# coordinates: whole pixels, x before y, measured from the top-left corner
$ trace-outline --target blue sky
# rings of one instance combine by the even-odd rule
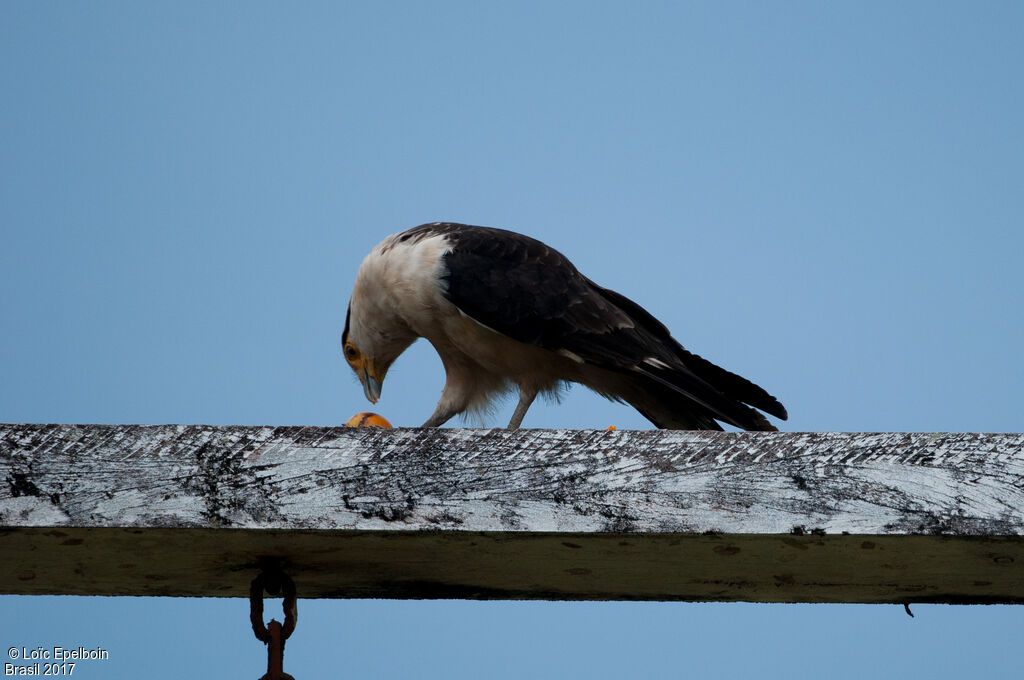
[[[541,238],[565,253],[591,278],[636,300],[666,323],[683,345],[769,389],[790,409],[789,430],[1020,431],[1024,420],[1024,317],[1021,313],[1024,194],[1024,10],[1019,3],[300,3],[0,3],[0,422],[336,424],[369,407],[340,355],[339,338],[354,272],[368,249],[388,234],[426,221],[449,220],[509,228]],[[328,672],[385,677],[555,677],[676,676],[847,677],[1008,673],[1012,662],[994,654],[1023,623],[1018,607],[918,607],[912,620],[899,607],[330,601],[300,601],[300,621],[285,666],[297,678]],[[239,601],[4,597],[0,641],[19,645],[98,644],[111,650],[112,661],[81,669],[82,677],[136,678],[140,663],[158,662],[149,677],[172,677],[182,660],[223,673],[261,675],[266,660],[246,626],[245,602]],[[376,409],[398,425],[418,425],[431,413],[444,381],[440,363],[426,343],[417,343],[393,368]],[[633,410],[574,388],[559,405],[536,404],[525,427],[649,427]],[[513,410],[510,402],[486,424],[502,425]]]

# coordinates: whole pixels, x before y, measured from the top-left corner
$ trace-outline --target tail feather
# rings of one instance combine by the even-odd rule
[[[659,427],[679,427],[671,423],[693,422],[696,429],[720,429],[714,418],[747,430],[778,431],[756,408],[785,421],[788,416],[785,407],[764,389],[750,381],[724,369],[682,347],[664,325],[642,307],[623,295],[589,282],[601,295],[636,321],[635,336],[630,343],[612,343],[607,335],[599,338],[600,348],[605,355],[622,353],[621,362],[615,368],[642,375],[647,389],[653,389],[665,403],[664,408],[646,403],[645,408],[632,404]],[[655,357],[665,364],[666,368],[640,363],[644,357]],[[622,341],[622,336],[616,336],[616,341]]]
[[[703,380],[714,386],[725,395],[761,410],[782,420],[787,420],[788,414],[784,406],[773,396],[756,384],[738,375],[728,371],[679,346],[676,352],[684,364]]]
[[[699,429],[722,429],[713,421],[720,420],[742,429],[752,431],[778,431],[775,427],[757,410],[724,393],[711,384],[687,370],[669,369],[652,370],[637,366],[636,372],[658,387],[658,400],[665,408],[653,407],[649,403],[644,410],[634,404],[642,414],[659,427],[678,427],[674,421],[701,420]]]

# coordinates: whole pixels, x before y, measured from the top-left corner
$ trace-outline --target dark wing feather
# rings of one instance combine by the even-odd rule
[[[522,342],[553,349],[560,348],[566,336],[575,331],[598,333],[605,329],[606,320],[618,312],[613,304],[592,295],[590,284],[561,253],[536,240],[517,233],[498,229],[449,224],[431,225],[444,230],[453,249],[445,257],[447,298],[467,315],[490,328]]]
[[[780,403],[760,387],[685,350],[671,336],[667,328],[638,304],[611,290],[601,288],[582,275],[563,254],[536,240],[511,231],[447,223],[420,226],[403,234],[404,239],[444,233],[453,247],[446,257],[446,297],[464,313],[485,326],[524,343],[536,345],[552,351],[567,350],[582,358],[585,362],[644,382],[644,388],[672,407],[685,412],[683,419],[713,430],[718,427],[713,418],[747,429],[775,429],[752,406],[784,419],[787,413]],[[666,419],[643,413],[661,427]]]
[[[713,385],[725,395],[750,405],[783,420],[787,419],[788,415],[786,410],[780,402],[761,387],[742,377],[730,372],[695,354],[688,351],[672,338],[667,328],[659,321],[639,305],[628,298],[612,290],[600,288],[601,293],[642,324],[654,336],[666,343],[675,347],[678,359],[698,377]]]

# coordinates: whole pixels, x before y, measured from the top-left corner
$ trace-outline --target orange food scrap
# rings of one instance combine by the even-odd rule
[[[353,427],[375,427],[392,428],[390,422],[380,415],[370,412],[363,412],[355,415],[346,422],[344,426]]]

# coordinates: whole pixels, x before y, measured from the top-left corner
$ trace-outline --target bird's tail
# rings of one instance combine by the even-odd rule
[[[758,409],[784,420],[788,414],[780,402],[757,385],[677,346],[677,362],[661,366],[645,363],[633,367],[638,379],[646,383],[646,392],[649,396],[632,405],[659,428],[676,429],[723,429],[716,421],[721,421],[749,431],[778,431]]]
[[[615,370],[630,376],[633,388],[619,393],[619,397],[628,402],[660,428],[721,430],[718,420],[746,430],[778,431],[757,409],[784,420],[788,417],[786,410],[779,401],[757,385],[688,351],[672,338],[667,328],[641,306],[617,292],[590,284],[606,299],[636,321],[628,351],[623,352],[622,335],[614,336],[618,346],[614,350],[629,359],[616,363]],[[606,334],[601,341],[608,343],[611,336]]]

